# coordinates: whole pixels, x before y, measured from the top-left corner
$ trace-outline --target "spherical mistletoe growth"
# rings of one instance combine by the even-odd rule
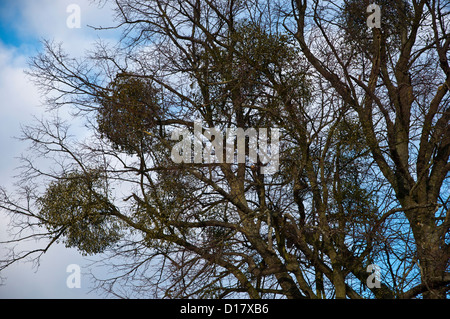
[[[117,149],[131,154],[144,151],[149,148],[149,135],[145,133],[156,126],[160,113],[158,91],[149,81],[124,73],[120,73],[116,77],[102,93],[99,98],[100,107],[98,113],[97,119],[99,132],[105,137],[112,142],[113,146]]]
[[[87,173],[80,173],[76,172],[68,174],[59,180],[54,182],[49,185],[44,195],[38,199],[39,209],[39,215],[44,224],[49,230],[58,233],[62,231],[63,241],[67,247],[75,247],[85,254],[94,254],[102,252],[109,246],[118,241],[120,237],[118,224],[113,219],[111,215],[115,208],[108,200],[102,189],[102,180],[99,172],[94,170]]]
[[[368,52],[372,52],[372,30],[368,27],[367,20],[371,13],[367,11],[368,6],[375,2],[370,0],[351,0],[345,2],[342,11],[342,25],[344,29],[346,41],[352,44],[353,48],[359,51]],[[411,24],[412,14],[411,7],[407,1],[378,0],[375,3],[381,8],[381,31],[386,44],[394,48],[399,49],[401,45],[402,37],[408,30]]]

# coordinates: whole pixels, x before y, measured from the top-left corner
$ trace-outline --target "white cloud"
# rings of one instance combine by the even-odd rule
[[[13,174],[12,170],[16,165],[14,157],[19,156],[24,149],[23,145],[13,138],[20,136],[20,125],[30,120],[32,114],[37,114],[42,111],[38,108],[39,104],[39,93],[23,72],[26,66],[26,56],[18,55],[16,50],[12,48],[6,48],[0,45],[0,68],[2,71],[0,74],[0,141],[0,148],[2,152],[0,159],[0,184],[7,182]]]
[[[12,27],[21,35],[25,38],[48,39],[63,43],[66,50],[72,55],[81,56],[88,47],[100,37],[104,40],[111,39],[117,36],[117,31],[97,31],[89,26],[110,26],[114,25],[113,17],[114,13],[109,5],[100,6],[90,0],[41,0],[35,1],[19,0],[17,5],[20,5],[20,18],[13,23]],[[73,12],[67,10],[71,5],[75,5],[80,8],[80,28],[72,28],[66,22]]]
[[[49,251],[43,255],[38,268],[33,268],[31,262],[23,262],[14,264],[14,266],[6,269],[2,274],[6,278],[5,285],[0,286],[0,299],[19,298],[68,298],[72,299],[77,298],[100,298],[95,292],[91,292],[90,277],[87,273],[88,271],[88,262],[74,249],[68,249],[61,244],[58,244],[51,247]],[[67,270],[67,266],[71,264],[78,264],[81,268],[81,288],[69,288],[66,283],[68,276],[72,275]]]

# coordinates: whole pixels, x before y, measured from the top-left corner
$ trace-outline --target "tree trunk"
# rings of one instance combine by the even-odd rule
[[[418,265],[420,269],[423,288],[424,290],[423,299],[445,299],[446,292],[445,281],[446,269],[449,262],[449,258],[448,251],[445,247],[445,240],[439,233],[435,224],[434,209],[430,208],[420,208],[407,215],[411,223],[413,233],[417,247]]]

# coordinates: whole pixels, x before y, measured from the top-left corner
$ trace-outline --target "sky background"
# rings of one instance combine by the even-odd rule
[[[44,100],[24,72],[27,68],[27,61],[42,49],[40,39],[48,39],[63,43],[63,48],[73,57],[81,56],[99,38],[113,40],[119,36],[115,31],[96,31],[87,26],[107,26],[113,24],[113,12],[108,6],[101,7],[89,0],[0,0],[0,170],[0,186],[12,189],[15,176],[18,172],[15,168],[20,164],[16,158],[26,151],[27,144],[14,139],[20,135],[20,125],[32,124],[32,115],[39,117],[45,116],[45,108],[42,104]],[[0,273],[0,277],[6,277],[5,285],[0,285],[0,298],[100,298],[95,292],[88,293],[93,288],[86,273],[89,261],[73,249],[67,249],[60,244],[53,247],[43,256],[39,268],[33,267],[32,263],[18,263]],[[81,288],[68,288],[66,284],[67,277],[71,274],[66,272],[66,267],[71,264],[78,264],[81,268]],[[67,20],[71,13],[66,10],[71,3],[80,6],[81,28],[71,28],[67,27]],[[0,211],[0,241],[8,238],[7,226],[8,218]],[[4,251],[0,245],[0,260]]]

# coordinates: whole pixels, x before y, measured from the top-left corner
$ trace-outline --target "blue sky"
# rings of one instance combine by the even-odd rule
[[[26,150],[26,145],[13,138],[20,135],[20,126],[30,124],[33,115],[41,117],[46,109],[42,105],[43,100],[37,90],[25,75],[28,59],[41,50],[40,39],[50,39],[62,42],[65,50],[72,56],[81,56],[98,37],[113,39],[117,35],[110,32],[103,33],[95,31],[86,25],[99,25],[104,26],[112,24],[112,12],[107,6],[99,8],[88,0],[0,0],[0,147],[1,151],[0,162],[0,185],[8,189],[12,189],[18,163],[17,157]],[[89,293],[90,283],[86,275],[88,260],[72,249],[67,249],[62,245],[55,245],[42,258],[39,268],[32,267],[32,263],[20,263],[12,266],[0,274],[0,277],[6,277],[5,285],[0,286],[0,298],[95,298],[99,296],[94,293]],[[68,289],[66,279],[71,274],[66,272],[66,267],[70,264],[80,264],[82,272],[81,288]],[[80,8],[81,28],[69,28],[66,23],[68,17],[67,8],[68,4],[77,4]],[[7,226],[8,218],[0,211],[0,241],[8,239]],[[4,251],[0,246],[0,260]]]
[[[31,48],[39,47],[39,39],[35,36],[31,30],[27,30],[21,27],[21,22],[24,18],[21,9],[23,1],[5,0],[0,0],[0,38],[3,45],[18,48],[24,48],[24,46]]]
[[[4,0],[0,2],[1,6],[0,17],[0,38],[3,44],[5,45],[19,47],[22,41],[23,41],[17,29],[13,24],[17,19],[21,15],[18,7],[14,5],[15,1],[6,1]]]

